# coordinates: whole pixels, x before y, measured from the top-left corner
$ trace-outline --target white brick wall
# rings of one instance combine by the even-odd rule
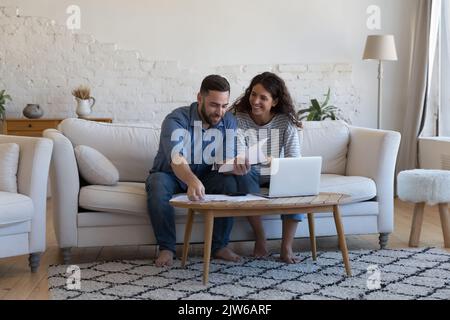
[[[231,102],[240,96],[254,75],[264,71],[271,71],[280,75],[285,81],[298,108],[305,108],[312,97],[321,100],[330,86],[332,93],[332,103],[341,108],[346,119],[351,121],[355,116],[359,107],[360,99],[352,83],[352,66],[346,63],[326,64],[290,64],[240,65],[209,67],[183,68],[175,61],[150,61],[135,51],[117,49],[117,45],[109,43],[98,43],[91,34],[73,34],[63,26],[52,23],[50,19],[17,16],[15,8],[0,8],[0,90],[5,88],[14,100],[7,105],[7,117],[22,117],[22,111],[27,103],[39,103],[45,111],[44,117],[74,117],[76,105],[71,93],[73,88],[81,84],[89,85],[97,103],[93,110],[93,117],[111,117],[117,122],[136,122],[140,121],[160,123],[167,113],[179,106],[187,105],[195,100],[202,78],[207,75],[214,73],[223,75],[229,80],[232,88]]]

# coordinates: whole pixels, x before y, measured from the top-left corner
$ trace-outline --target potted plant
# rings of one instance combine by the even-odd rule
[[[340,120],[337,114],[340,110],[336,107],[332,105],[328,105],[330,98],[331,91],[329,87],[324,103],[320,104],[317,99],[312,99],[309,108],[299,110],[297,114],[298,114],[299,120],[314,121],[321,121],[327,119],[336,120]]]
[[[92,111],[92,109],[96,102],[94,97],[91,97],[90,92],[90,88],[86,86],[79,86],[72,91],[72,95],[74,96],[77,101],[77,107],[76,112],[79,117],[87,117]]]
[[[3,122],[5,121],[6,117],[6,109],[5,107],[7,100],[12,101],[10,95],[6,94],[6,90],[1,90],[0,93],[0,124],[4,125]]]

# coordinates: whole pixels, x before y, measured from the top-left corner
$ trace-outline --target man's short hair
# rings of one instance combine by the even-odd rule
[[[228,81],[223,77],[219,75],[210,75],[203,79],[200,90],[200,94],[203,96],[207,96],[209,93],[209,91],[230,92],[230,85]]]

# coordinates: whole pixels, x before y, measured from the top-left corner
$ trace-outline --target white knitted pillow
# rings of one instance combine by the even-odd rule
[[[105,156],[95,149],[88,146],[80,145],[74,148],[76,158],[81,176],[90,184],[95,185],[116,185],[119,180],[119,173],[116,167]]]
[[[17,173],[18,169],[19,157],[20,148],[18,144],[14,143],[4,143],[0,145],[0,191],[6,192],[17,193]]]

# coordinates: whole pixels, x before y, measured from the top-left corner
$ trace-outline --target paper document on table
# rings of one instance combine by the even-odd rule
[[[261,140],[257,143],[248,148],[248,160],[250,165],[267,162],[267,158],[263,151],[263,145],[267,142],[268,138],[266,138]],[[233,171],[234,167],[234,158],[225,162],[219,169],[219,173],[229,172]],[[245,154],[240,154],[236,157],[240,157],[245,158]]]
[[[226,195],[206,194],[203,200],[197,202],[221,202],[225,201],[230,202],[244,202],[248,201],[267,200],[266,198],[254,195],[249,194],[245,196],[230,196]],[[176,195],[169,201],[186,202],[191,202],[188,198],[186,194],[182,194],[180,195]]]

